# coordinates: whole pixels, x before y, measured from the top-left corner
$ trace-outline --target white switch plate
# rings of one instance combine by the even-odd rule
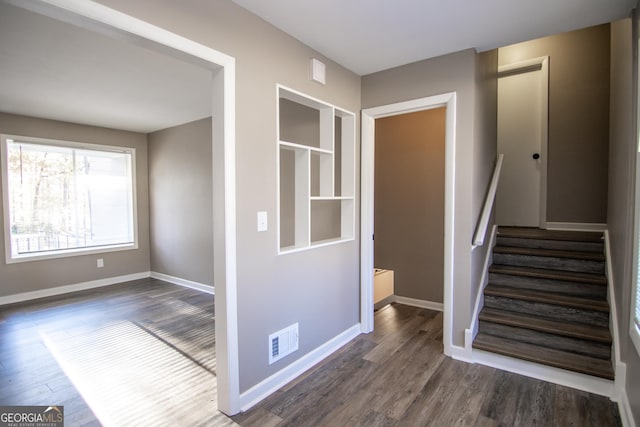
[[[257,231],[260,232],[267,231],[268,229],[268,221],[267,212],[263,211],[261,211],[257,213]]]
[[[102,258],[98,258],[100,259],[97,259],[97,268],[103,268],[104,266],[104,260]]]

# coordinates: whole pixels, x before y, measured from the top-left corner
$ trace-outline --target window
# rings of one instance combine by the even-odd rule
[[[640,354],[640,119],[640,107],[636,109],[636,137],[635,190],[635,197],[633,251],[633,260],[632,265],[633,271],[631,299],[631,310],[629,330],[629,334],[638,354]],[[636,107],[640,106],[640,73],[636,68],[634,78],[636,84],[635,103]],[[636,49],[640,48],[640,37],[636,36],[634,42]],[[637,17],[635,17],[634,28],[639,24]],[[640,65],[640,57],[636,57],[637,62],[636,65]]]
[[[630,335],[638,353],[640,354],[640,138],[636,153],[636,174],[635,217],[635,224],[634,249],[633,253],[634,261],[633,272],[634,270],[633,279],[631,313]]]
[[[640,331],[640,277],[636,272],[635,291],[635,308],[634,313],[635,313],[633,321],[634,321],[636,329]],[[640,237],[636,236],[638,242],[636,245],[636,252],[640,254]],[[636,271],[640,271],[640,256],[638,256],[636,260]]]
[[[131,148],[104,146],[26,137],[2,135],[2,171],[6,258],[8,263],[13,262],[109,251],[116,249],[132,249],[137,247],[136,230],[135,180],[134,176],[135,150]]]

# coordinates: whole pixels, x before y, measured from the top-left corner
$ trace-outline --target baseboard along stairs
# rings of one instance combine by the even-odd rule
[[[611,360],[612,339],[609,328],[609,305],[607,299],[607,280],[605,274],[604,240],[601,232],[555,231],[514,227],[499,227],[493,254],[493,263],[489,268],[489,280],[484,292],[484,306],[479,315],[479,329],[472,348],[611,380],[615,377]]]

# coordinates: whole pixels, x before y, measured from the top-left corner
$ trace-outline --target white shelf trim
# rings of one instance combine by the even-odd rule
[[[356,140],[355,126],[357,119],[355,114],[326,102],[321,101],[281,85],[276,85],[277,100],[286,99],[293,102],[319,111],[319,146],[282,140],[280,108],[277,109],[277,134],[278,168],[278,237],[277,250],[279,254],[293,253],[354,240],[355,232],[355,178],[356,160],[355,156]],[[281,230],[281,204],[280,183],[283,176],[279,158],[286,150],[295,152],[294,177],[295,181],[293,239],[290,246],[281,246],[282,239]],[[320,219],[313,220],[312,210],[320,207],[318,202],[339,202],[340,216],[340,223],[327,234],[328,239],[320,240],[312,240],[312,222],[316,225],[320,225]],[[341,132],[336,136],[335,122],[341,120]],[[337,173],[340,173],[340,188],[336,189]],[[340,158],[340,171],[336,170],[336,160]],[[337,139],[341,141],[336,149]]]
[[[343,243],[355,240],[355,237],[351,236],[351,237],[331,239],[322,240],[310,243],[309,245],[301,246],[292,246],[281,248],[278,252],[279,255],[283,255],[287,254],[300,252],[305,251],[311,249],[334,245]]]
[[[290,147],[296,149],[308,150],[311,151],[332,155],[333,151],[316,147],[285,141],[279,141],[279,146]]]
[[[351,196],[312,196],[311,195],[310,200],[315,201],[324,201],[322,200],[329,201],[352,200],[356,199],[355,198]]]

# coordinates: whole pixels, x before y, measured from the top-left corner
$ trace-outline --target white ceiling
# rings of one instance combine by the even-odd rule
[[[428,58],[471,48],[483,51],[541,37],[617,20],[628,16],[638,0],[320,0],[232,0],[238,4],[357,74],[363,75]]]
[[[127,41],[117,39],[0,2],[0,111],[4,112],[146,133],[211,116],[212,78],[210,70],[134,45]]]
[[[211,115],[212,80],[210,70],[132,44],[121,37],[117,39],[10,5],[0,0],[0,111],[146,133],[199,119]],[[539,37],[612,21],[628,15],[637,0],[321,0],[233,0],[239,4],[337,62],[361,75],[468,48],[485,50]]]

